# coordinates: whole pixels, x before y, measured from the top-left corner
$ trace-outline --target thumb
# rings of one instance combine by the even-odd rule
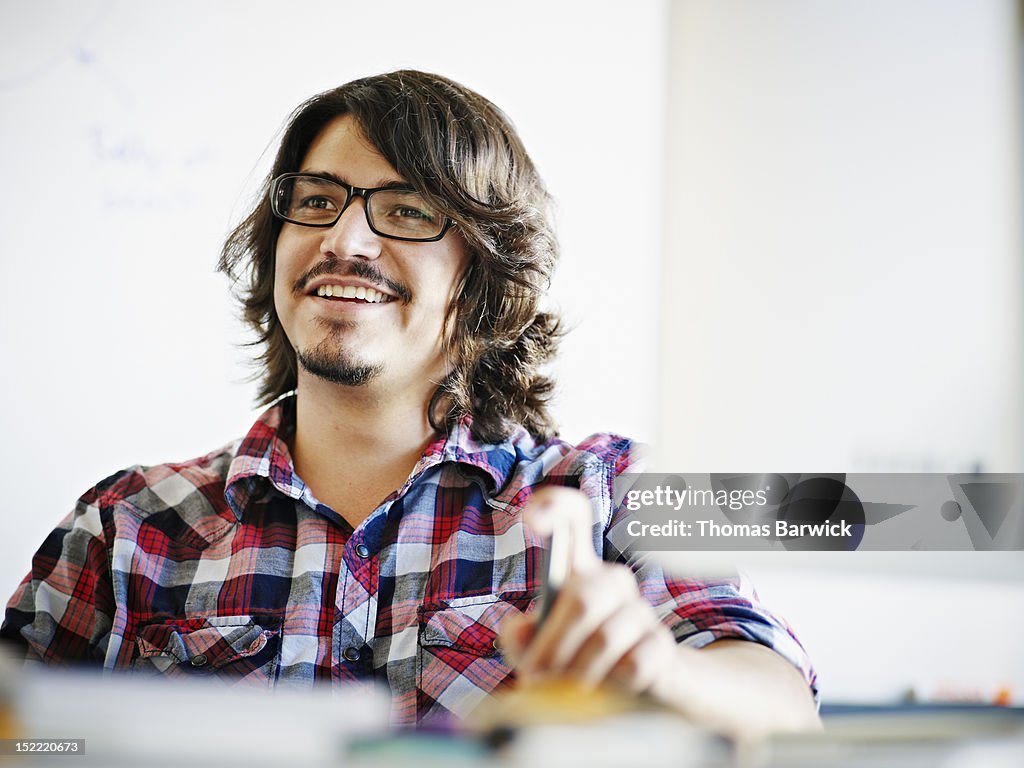
[[[537,535],[547,538],[557,532],[568,539],[569,571],[578,573],[591,570],[600,564],[600,560],[594,549],[592,540],[593,512],[589,499],[581,492],[575,489],[557,486],[548,486],[537,491],[524,511],[524,523]]]

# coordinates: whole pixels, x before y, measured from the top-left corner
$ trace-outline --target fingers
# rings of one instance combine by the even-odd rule
[[[631,649],[618,660],[608,674],[607,679],[632,694],[639,694],[651,690],[666,671],[671,669],[673,660],[679,649],[669,630],[659,623],[651,627]]]
[[[627,569],[600,562],[595,570],[573,575],[564,587],[547,620],[538,632],[524,661],[547,672],[561,673],[566,671],[587,640],[629,603],[632,595],[637,589],[631,573]]]
[[[626,673],[633,650],[646,639],[653,628],[645,606],[634,603],[609,618],[582,644],[576,654],[566,666],[566,671],[586,686],[597,686],[610,677],[613,669],[620,669]]]
[[[536,632],[519,661],[520,675],[525,679],[554,675],[574,677],[586,685],[596,685],[604,681],[620,662],[652,631],[668,632],[658,621],[653,611],[640,595],[633,574],[625,566],[599,563],[598,568],[585,574],[574,574],[565,585],[548,618]]]

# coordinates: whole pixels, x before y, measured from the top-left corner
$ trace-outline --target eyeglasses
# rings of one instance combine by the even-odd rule
[[[398,240],[422,242],[438,241],[454,223],[441,213],[419,193],[411,189],[394,187],[360,188],[312,174],[286,173],[272,180],[270,192],[270,201],[274,215],[285,221],[304,226],[325,228],[333,226],[356,197],[362,197],[365,204],[365,215],[370,229],[379,236]]]

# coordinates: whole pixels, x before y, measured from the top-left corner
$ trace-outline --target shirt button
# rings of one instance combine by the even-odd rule
[[[361,655],[359,649],[354,647],[349,647],[344,649],[343,653],[343,657],[348,661],[353,662],[359,661]]]
[[[365,559],[370,556],[370,552],[368,547],[364,544],[358,544],[355,549],[357,555],[361,558]]]
[[[192,667],[200,667],[205,666],[208,660],[206,655],[202,654],[198,654],[189,660]]]

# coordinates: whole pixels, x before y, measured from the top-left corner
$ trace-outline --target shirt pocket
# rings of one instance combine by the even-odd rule
[[[417,665],[417,722],[451,714],[463,719],[490,694],[509,685],[513,678],[511,671],[496,644],[499,627],[509,615],[530,610],[535,594],[518,593],[452,598],[437,604],[428,604],[419,608],[419,643]]]
[[[239,683],[271,686],[276,675],[280,649],[280,634],[278,628],[265,622],[258,623],[251,616],[227,616],[167,620],[138,627],[136,633],[137,657],[133,665],[133,671],[166,677],[197,676],[218,677],[232,684]]]

